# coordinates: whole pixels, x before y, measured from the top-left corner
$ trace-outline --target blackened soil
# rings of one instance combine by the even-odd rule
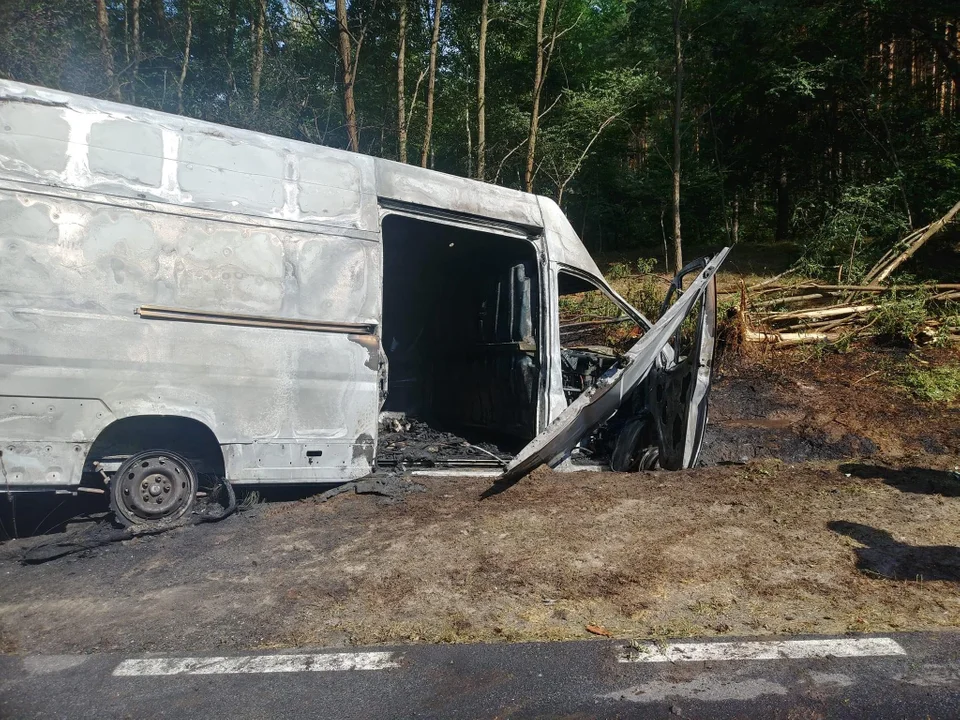
[[[771,361],[738,361],[720,369],[715,376],[711,399],[711,413],[701,458],[702,464],[741,463],[754,459],[773,458],[792,463],[884,455],[895,456],[916,452],[943,454],[960,450],[960,407],[920,402],[894,385],[895,377],[907,364],[919,362],[916,357],[882,351],[862,351],[848,354],[831,354],[814,359],[798,353]],[[948,351],[927,352],[925,361],[934,364],[949,361]]]

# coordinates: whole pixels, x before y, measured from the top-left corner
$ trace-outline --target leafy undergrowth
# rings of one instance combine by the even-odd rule
[[[949,403],[960,399],[960,365],[953,364],[936,367],[913,367],[905,368],[900,375],[895,378],[895,382],[908,390],[918,399],[929,402],[944,402]]]

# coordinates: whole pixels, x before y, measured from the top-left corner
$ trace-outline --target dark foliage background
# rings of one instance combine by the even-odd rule
[[[813,270],[828,275],[853,254],[858,269],[909,227],[924,225],[960,200],[960,7],[946,0],[548,0],[545,32],[557,35],[541,98],[534,191],[559,198],[590,250],[661,256],[672,232],[670,196],[674,89],[674,12],[679,8],[684,71],[681,129],[683,229],[686,247],[781,241]],[[263,43],[257,39],[261,0],[106,0],[107,44],[101,42],[96,3],[71,0],[6,0],[0,7],[0,75],[12,79],[102,97],[210,120],[337,147],[348,145],[334,3],[321,0],[263,0]],[[486,180],[522,189],[533,88],[538,0],[489,0],[486,100]],[[450,0],[442,6],[433,135],[428,165],[444,172],[476,176],[478,34],[481,0]],[[346,4],[354,47],[363,38],[355,83],[360,152],[397,158],[397,98],[398,0],[354,0]],[[407,0],[408,20],[405,88],[408,106],[428,62],[433,4],[427,0]],[[418,162],[424,132],[426,79],[419,84],[409,131],[410,162]],[[253,88],[258,56],[263,58],[259,93]],[[185,56],[188,24],[192,38]]]

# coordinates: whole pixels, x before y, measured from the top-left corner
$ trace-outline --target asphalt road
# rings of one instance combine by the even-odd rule
[[[960,718],[960,633],[917,633],[865,639],[875,657],[843,657],[845,645],[819,642],[732,644],[730,639],[702,641],[708,645],[653,646],[637,653],[618,641],[372,648],[343,650],[292,650],[258,655],[226,653],[219,657],[182,655],[137,658],[115,655],[35,656],[0,656],[0,718],[173,718],[179,720],[206,718],[526,718],[530,717],[775,718]],[[802,657],[813,652],[827,657]],[[741,660],[740,656],[771,658]]]

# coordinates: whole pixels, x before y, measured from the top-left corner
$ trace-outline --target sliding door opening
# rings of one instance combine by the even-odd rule
[[[382,341],[389,363],[388,392],[384,407],[380,455],[402,441],[392,437],[425,426],[437,432],[434,443],[419,449],[428,450],[463,439],[462,450],[446,448],[439,456],[481,458],[485,453],[469,446],[477,444],[502,457],[516,451],[536,435],[540,378],[538,356],[540,303],[536,251],[531,243],[523,239],[393,215],[383,218],[383,292]]]

